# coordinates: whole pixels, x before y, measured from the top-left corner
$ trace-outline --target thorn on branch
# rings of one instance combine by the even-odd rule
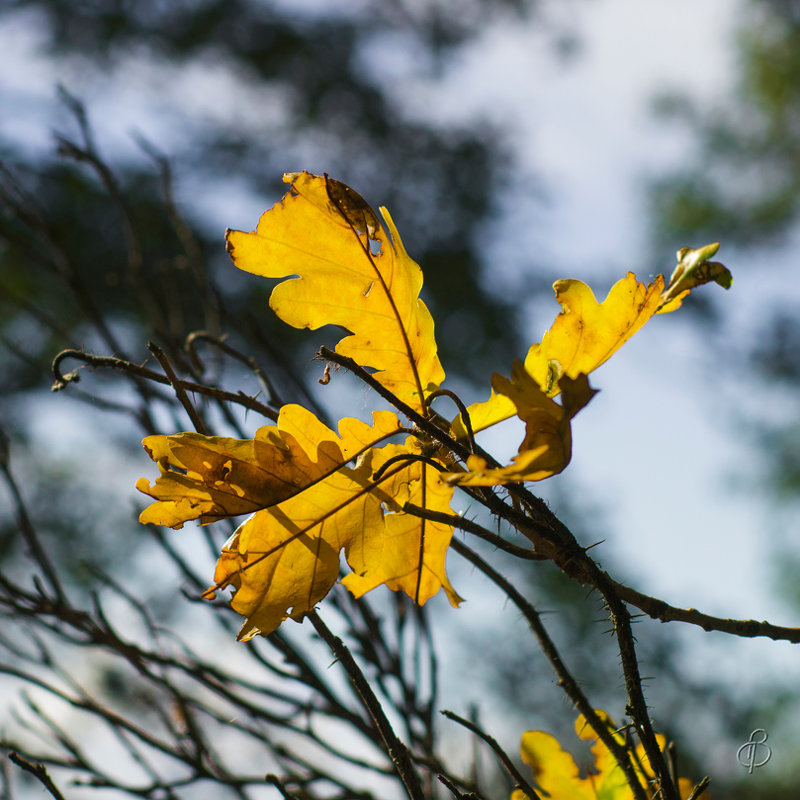
[[[710,783],[710,778],[705,775],[693,789],[689,796],[688,796],[687,800],[696,800],[703,794],[704,794]]]

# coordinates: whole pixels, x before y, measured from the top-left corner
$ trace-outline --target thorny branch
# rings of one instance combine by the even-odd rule
[[[375,781],[401,786],[413,800],[439,796],[443,785],[454,797],[480,797],[476,780],[464,777],[442,757],[435,715],[438,701],[437,652],[426,611],[397,596],[390,601],[334,594],[331,602],[340,636],[313,611],[309,621],[326,648],[303,627],[275,633],[259,643],[227,646],[238,620],[224,602],[204,604],[203,655],[198,653],[196,629],[182,630],[180,619],[156,623],[147,603],[164,602],[150,573],[153,563],[168,564],[194,603],[203,586],[197,552],[185,552],[160,530],[143,550],[144,577],[132,559],[128,576],[91,572],[101,589],[93,596],[51,557],[3,440],[1,469],[17,529],[27,549],[0,567],[0,609],[12,623],[0,633],[1,673],[30,690],[19,716],[19,741],[2,740],[13,763],[36,777],[56,800],[63,800],[48,768],[89,785],[152,800],[186,798],[204,783],[244,800],[254,787],[271,786],[284,798],[375,798],[383,796]],[[165,206],[184,256],[192,263],[191,281],[209,331],[191,331],[182,317],[162,325],[158,292],[150,286],[139,225],[125,201],[124,187],[98,154],[81,104],[65,95],[80,128],[79,143],[61,136],[61,153],[92,170],[118,210],[124,244],[123,281],[134,288],[160,344],[149,347],[164,372],[133,362],[113,319],[107,318],[78,262],[48,223],[46,212],[5,168],[1,195],[22,229],[36,235],[41,247],[36,260],[61,281],[110,356],[100,356],[70,347],[53,359],[54,391],[78,382],[81,373],[61,371],[66,359],[81,361],[90,368],[117,371],[132,381],[139,403],[135,416],[149,434],[157,404],[188,415],[197,431],[211,433],[218,427],[207,407],[197,408],[188,395],[200,395],[214,401],[229,429],[241,424],[231,410],[237,407],[276,420],[288,389],[308,397],[308,390],[258,331],[245,331],[226,309],[203,264],[203,248],[173,205],[169,164],[149,148],[160,169]],[[568,578],[599,591],[612,620],[627,694],[626,708],[656,776],[656,787],[642,787],[629,748],[620,744],[598,714],[525,594],[480,554],[456,538],[451,547],[501,590],[523,616],[566,695],[617,760],[637,800],[677,800],[676,771],[668,766],[655,737],[643,689],[629,605],[660,621],[678,621],[734,635],[800,642],[800,630],[757,621],[720,619],[692,609],[680,609],[614,581],[542,499],[514,484],[504,492],[466,488],[466,496],[528,541],[522,548],[473,519],[406,504],[402,512],[452,526],[507,555],[524,562],[553,561]],[[320,358],[349,370],[407,418],[420,440],[438,445],[456,465],[474,453],[499,466],[474,440],[466,407],[454,393],[442,389],[425,397],[417,375],[420,410],[403,403],[353,360],[322,347]],[[119,746],[136,768],[124,774],[88,754],[52,709],[56,700]],[[221,388],[217,375],[211,381],[197,351],[202,341],[257,378],[267,401]],[[489,745],[530,800],[540,796],[489,732],[451,712],[445,713]],[[457,405],[468,431],[467,442],[455,439],[430,402],[444,394]],[[62,341],[70,335],[53,315],[18,298],[16,304]],[[242,341],[260,343],[258,355],[241,352],[224,338],[226,329],[237,331]],[[350,681],[338,681],[338,670],[319,669],[327,647]],[[120,402],[94,398],[99,407],[124,411]],[[83,666],[66,668],[74,654],[87,654]],[[698,798],[709,782],[703,778],[691,793]]]

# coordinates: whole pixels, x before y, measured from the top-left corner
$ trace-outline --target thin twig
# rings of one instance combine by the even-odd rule
[[[65,594],[56,570],[45,548],[42,544],[35,527],[29,515],[21,492],[11,471],[9,455],[9,442],[5,431],[0,426],[0,468],[13,500],[17,524],[30,551],[31,556],[41,568],[48,581],[58,603],[65,603]]]
[[[704,776],[698,783],[692,790],[692,791],[686,800],[695,800],[701,796],[705,791],[708,787],[710,783],[710,779],[708,776]]]
[[[419,780],[406,747],[397,737],[368,681],[348,649],[339,637],[335,636],[322,621],[315,610],[307,615],[316,631],[329,647],[337,660],[345,670],[356,692],[369,713],[403,784],[411,800],[425,800]]]
[[[164,385],[171,385],[169,379],[164,375],[141,365],[118,358],[106,356],[96,356],[73,348],[61,352],[54,358],[51,368],[55,381],[52,387],[53,391],[63,390],[68,384],[78,381],[80,376],[77,370],[66,374],[61,373],[61,363],[69,357],[85,362],[91,368],[106,367],[114,369]],[[248,409],[253,410],[274,421],[278,419],[278,412],[241,392],[233,393],[215,387],[184,380],[177,381],[184,391],[195,392],[238,404]]]
[[[25,771],[33,775],[44,787],[52,796],[56,800],[65,800],[64,796],[52,780],[45,766],[41,763],[35,763],[23,758],[18,752],[11,752],[8,757],[10,761]]]
[[[626,778],[637,800],[647,800],[647,796],[636,775],[627,752],[612,734],[580,687],[578,682],[566,666],[555,645],[541,621],[540,616],[533,605],[517,590],[515,586],[477,554],[461,542],[454,539],[451,543],[451,547],[475,566],[503,591],[522,613],[538,641],[543,653],[550,663],[558,678],[558,683],[575,707],[584,717],[591,728],[616,759]]]
[[[505,540],[500,536],[492,532],[475,522],[460,515],[446,513],[425,508],[406,502],[402,510],[406,513],[451,526],[465,531],[474,535],[491,544],[495,547],[523,560],[546,560],[546,557],[539,554],[529,548],[521,547]]]
[[[215,336],[206,331],[194,331],[187,336],[184,347],[195,366],[202,372],[202,364],[196,352],[196,344],[202,341],[213,345],[223,352],[247,366],[258,379],[272,404],[280,407],[284,403],[271,380],[253,357],[245,355],[232,346],[221,336]]]
[[[187,413],[196,431],[201,434],[208,435],[208,430],[207,426],[189,399],[184,388],[175,373],[165,354],[161,348],[153,342],[148,342],[147,347],[162,367],[170,384],[173,388],[177,398]]]
[[[459,410],[464,426],[470,446],[470,450],[474,452],[476,444],[474,433],[469,412],[466,406],[459,396],[451,390],[440,388],[430,393],[425,400],[425,407],[426,413],[430,408],[431,401],[440,396],[447,396],[453,401]]]
[[[518,770],[508,755],[494,738],[473,723],[448,710],[440,711],[444,716],[468,729],[486,743],[493,751],[498,759],[530,800],[541,800],[541,796],[530,784]]]

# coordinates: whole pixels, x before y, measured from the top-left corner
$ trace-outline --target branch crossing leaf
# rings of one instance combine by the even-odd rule
[[[454,529],[448,524],[404,512],[406,504],[442,517],[449,516],[454,486],[480,487],[546,478],[563,470],[572,456],[571,420],[595,395],[586,378],[657,312],[673,311],[692,287],[709,280],[730,285],[728,270],[707,260],[717,246],[679,252],[680,265],[665,293],[662,276],[644,286],[629,272],[599,304],[588,286],[577,280],[558,281],[554,286],[561,311],[541,342],[532,346],[524,362],[514,362],[510,379],[495,373],[492,400],[469,408],[476,431],[516,413],[526,423],[525,437],[511,466],[490,468],[484,459],[471,455],[460,473],[456,454],[429,432],[403,425],[393,411],[375,411],[371,424],[345,417],[335,433],[299,404],[282,406],[276,424],[259,428],[251,440],[189,433],[148,436],[142,444],[160,469],[154,484],[140,478],[136,487],[155,501],[141,513],[139,521],[179,528],[192,519],[202,524],[250,513],[222,549],[208,596],[231,585],[233,608],[246,618],[239,639],[272,632],[288,617],[300,621],[328,593],[340,575],[342,555],[349,569],[341,581],[356,598],[382,584],[423,604],[442,588],[453,606],[461,601],[448,579],[444,564]],[[227,248],[237,268],[265,277],[283,280],[271,291],[270,306],[283,321],[302,329],[334,325],[347,330],[335,352],[374,372],[371,377],[395,397],[397,408],[410,407],[434,424],[426,400],[445,378],[437,353],[432,317],[420,297],[422,271],[406,252],[388,210],[381,208],[383,223],[356,191],[333,179],[303,172],[284,175],[291,188],[282,201],[263,214],[254,232],[227,231]],[[459,419],[450,428],[457,437],[465,433]]]
[[[501,468],[487,469],[485,460],[478,456],[471,456],[467,463],[468,472],[446,474],[446,480],[453,485],[487,486],[526,481],[539,481],[561,472],[570,461],[572,448],[571,420],[597,393],[589,385],[587,376],[581,373],[574,379],[565,374],[561,376],[558,383],[562,398],[561,406],[545,393],[526,370],[522,362],[514,361],[511,380],[498,374],[493,375],[492,384],[499,396],[506,397],[514,404],[518,415],[526,424],[525,437],[511,465]]]
[[[338,578],[341,551],[352,571],[341,582],[357,597],[382,584],[404,592],[422,606],[443,587],[453,606],[461,602],[445,574],[445,557],[452,534],[452,527],[434,523],[402,512],[402,502],[424,502],[433,510],[448,510],[453,489],[444,484],[430,466],[411,460],[388,469],[381,480],[373,480],[374,473],[389,460],[403,454],[412,455],[418,449],[413,441],[406,446],[390,445],[368,451],[354,468],[343,468],[312,488],[276,506],[257,512],[237,530],[223,549],[208,596],[230,584],[237,589],[231,605],[247,619],[238,637],[241,641],[272,632],[287,616],[298,621],[328,593]]]
[[[158,501],[142,511],[139,521],[180,529],[187,520],[199,519],[203,525],[222,518],[250,513],[276,504],[313,485],[378,443],[403,429],[395,413],[387,411],[374,412],[372,427],[351,417],[340,420],[338,436],[301,405],[290,404],[282,407],[276,425],[265,426],[257,430],[251,441],[189,433],[149,436],[142,443],[149,456],[158,463],[160,475],[152,487],[145,477],[136,482],[137,489]]]
[[[609,749],[588,724],[582,714],[575,721],[575,732],[582,741],[591,742],[592,765],[583,778],[572,755],[563,749],[555,737],[543,731],[529,731],[522,734],[520,751],[522,760],[532,768],[534,779],[550,800],[634,800],[634,795],[622,769]],[[654,774],[642,745],[632,747],[626,739],[623,731],[617,728],[606,712],[597,709],[597,713],[620,746],[631,753],[633,769],[648,798],[654,800],[659,796],[653,784]],[[679,778],[680,797],[684,800],[690,796],[693,786],[689,779]],[[524,792],[517,790],[512,793],[512,800],[527,800]],[[666,737],[657,733],[657,740],[662,752],[666,746]]]

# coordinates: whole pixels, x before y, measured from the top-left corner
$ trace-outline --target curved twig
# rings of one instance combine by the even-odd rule
[[[442,710],[441,713],[447,718],[461,725],[477,736],[489,746],[507,771],[517,783],[530,800],[541,800],[541,797],[519,771],[506,753],[495,739],[473,723],[448,710]]]
[[[373,481],[380,482],[388,468],[398,463],[407,462],[421,462],[436,469],[441,472],[445,472],[446,468],[440,463],[424,455],[411,453],[403,453],[392,457],[385,462],[372,476]]]
[[[425,399],[425,411],[429,412],[431,401],[440,396],[447,396],[452,400],[459,410],[464,426],[471,450],[474,454],[476,445],[474,433],[469,412],[466,406],[459,396],[454,392],[447,389],[439,388],[428,395]]]
[[[186,338],[184,347],[192,363],[199,372],[203,372],[204,366],[197,353],[196,346],[198,342],[204,342],[212,345],[249,368],[257,378],[264,390],[270,402],[278,406],[283,405],[283,401],[280,397],[275,387],[259,364],[253,358],[242,353],[225,341],[225,336],[216,336],[206,331],[193,331]]]
[[[64,360],[71,358],[82,361],[91,368],[107,367],[160,384],[171,385],[169,378],[163,374],[126,360],[109,356],[97,356],[80,350],[68,349],[60,352],[53,360],[51,368],[55,381],[51,388],[52,392],[62,390],[69,384],[81,380],[77,369],[65,374],[61,370],[61,365]],[[254,411],[274,421],[278,419],[278,413],[270,407],[241,392],[235,393],[191,381],[178,379],[178,383],[186,391],[194,392],[237,404]]]

